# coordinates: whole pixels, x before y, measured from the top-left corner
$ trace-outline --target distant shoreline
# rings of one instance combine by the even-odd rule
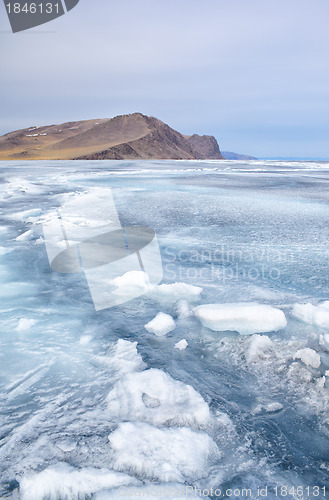
[[[264,161],[289,161],[293,162],[304,161],[312,161],[323,162],[327,162],[329,161],[329,157],[327,158],[307,157],[260,157],[257,159]]]

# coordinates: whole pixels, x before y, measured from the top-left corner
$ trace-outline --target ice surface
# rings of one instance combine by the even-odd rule
[[[232,338],[224,338],[216,345],[221,353],[221,359],[227,359],[238,371],[243,370],[243,376],[246,381],[244,386],[246,392],[251,381],[246,373],[249,373],[256,377],[256,393],[263,396],[261,404],[255,411],[256,413],[263,410],[267,411],[268,399],[270,395],[285,394],[285,409],[288,398],[296,398],[303,407],[306,414],[321,415],[326,413],[329,401],[327,388],[320,369],[320,355],[309,347],[305,347],[306,342],[305,338],[292,340],[276,338],[270,339],[266,336],[254,335],[250,337],[239,337],[236,341]],[[298,360],[302,358],[306,360],[302,363]],[[316,336],[309,342],[314,343]],[[281,400],[274,403],[282,404]]]
[[[164,336],[175,329],[176,326],[175,322],[171,316],[163,312],[159,312],[150,322],[145,325],[145,329],[151,333],[153,333],[157,336]]]
[[[311,303],[303,304],[295,304],[292,310],[292,315],[304,322],[323,328],[329,328],[329,300],[321,303],[317,306],[312,305]]]
[[[210,423],[209,407],[202,397],[191,386],[174,379],[163,371],[152,368],[141,372],[129,374],[118,382],[106,398],[110,414],[115,417],[125,421],[141,421],[150,423],[154,425],[173,425],[199,427],[206,426]]]
[[[0,275],[1,279],[0,394],[0,498],[15,500],[21,497],[16,480],[33,500],[44,493],[44,500],[100,498],[120,498],[120,484],[111,480],[113,465],[160,486],[169,476],[192,485],[231,485],[236,487],[266,484],[324,484],[329,452],[328,440],[329,430],[329,330],[317,331],[314,317],[326,329],[324,296],[329,298],[328,263],[328,195],[329,163],[285,162],[161,161],[37,162],[1,162]],[[149,287],[144,275],[128,275],[137,269],[124,266],[111,276],[101,270],[95,281],[104,279],[106,287],[113,278],[113,290],[133,288],[145,291],[144,295],[124,305],[95,313],[85,275],[61,275],[50,269],[40,224],[65,215],[69,243],[116,222],[111,218],[112,200],[107,204],[109,190],[122,225],[151,227],[158,233],[164,272],[163,285]],[[286,312],[294,304],[312,303],[307,323],[289,320],[285,329],[271,335],[264,332],[265,318],[252,336],[200,331],[201,324],[191,311],[191,304],[238,304],[242,301],[269,305]],[[160,341],[143,328],[160,310],[174,317],[177,325],[171,336]],[[294,355],[305,348],[314,351],[307,364]],[[16,331],[20,319],[38,321],[27,330]],[[220,460],[215,453],[208,458],[208,443],[215,443],[223,454]],[[189,347],[180,353],[173,347],[185,338]],[[75,465],[73,470],[64,465],[63,473],[55,472],[57,462]],[[106,438],[110,432],[117,438],[114,449]],[[160,371],[164,375],[149,377],[150,370]],[[138,483],[140,494],[150,485]]]
[[[43,192],[43,187],[27,180],[21,177],[12,177],[3,185],[4,191],[4,198],[6,199],[14,197],[25,197],[29,195],[34,195],[39,194]]]
[[[192,285],[182,282],[174,282],[176,283],[156,285],[153,289],[152,296],[156,298],[161,301],[163,300],[173,302],[183,299],[189,302],[198,301],[202,292],[202,288],[197,286]]]
[[[65,463],[58,463],[38,473],[30,474],[25,475],[20,481],[20,486],[21,500],[59,500],[77,500],[85,497],[105,488],[113,488],[123,485],[138,484],[138,481],[131,477],[120,473],[105,469],[84,468],[80,469],[75,468]]]
[[[41,209],[39,208],[33,208],[35,209],[30,209],[15,213],[9,216],[8,217],[8,218],[16,221],[29,222],[34,222],[40,218],[41,213]]]
[[[207,304],[199,306],[194,309],[195,316],[201,321],[204,326],[214,331],[236,331],[243,335],[258,333],[263,333],[275,331],[285,328],[287,323],[284,313],[280,310],[270,306],[251,302],[248,303]]]
[[[90,335],[84,335],[80,337],[79,344],[81,345],[85,345],[89,344],[93,337]]]
[[[194,431],[188,428],[181,428],[159,429],[151,425],[143,423],[129,423],[121,423],[116,431],[109,435],[110,444],[114,452],[114,468],[119,471],[137,475],[137,477],[161,481],[176,481],[181,482],[198,479],[208,475],[209,465],[219,458],[220,453],[215,443],[208,434]]]
[[[314,350],[310,348],[304,348],[297,351],[294,356],[294,359],[300,359],[308,366],[310,366],[314,368],[319,368],[321,361],[320,355]]]
[[[188,345],[188,341],[187,343],[186,339],[184,339],[180,340],[180,341],[176,343],[174,347],[179,350],[185,350]]]

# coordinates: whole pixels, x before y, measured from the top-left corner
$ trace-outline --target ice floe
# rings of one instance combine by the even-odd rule
[[[169,315],[160,311],[152,320],[145,325],[145,329],[151,333],[153,333],[157,336],[164,336],[174,330],[176,326],[174,319]]]
[[[126,421],[142,421],[157,425],[167,425],[202,427],[209,424],[211,418],[208,405],[199,393],[195,391],[193,387],[175,379],[161,370],[152,368],[141,372],[130,374],[118,381],[107,397],[108,408],[111,416]]]
[[[257,333],[263,333],[280,330],[286,327],[287,323],[284,312],[272,306],[249,302],[251,303],[233,303],[211,304],[202,305],[194,308],[194,314],[202,323],[206,327],[214,331],[236,331],[243,335],[247,335]]]
[[[56,500],[69,500],[84,498],[88,497],[99,490],[118,487],[124,485],[134,484],[139,485],[137,480],[125,474],[106,469],[85,468],[77,469],[65,463],[59,463],[49,467],[41,472],[27,474],[19,480],[20,486],[20,496],[21,500],[43,500],[47,499]]]
[[[6,216],[7,219],[16,220],[14,221],[30,222],[36,222],[40,217],[42,212],[40,208],[33,208],[35,209],[30,209],[14,213],[14,214]]]
[[[16,237],[16,241],[20,241],[24,242],[29,241],[33,239],[33,231],[31,230],[29,230]]]
[[[293,306],[292,313],[293,316],[306,323],[323,328],[329,328],[329,301],[325,301],[315,306],[310,303],[304,304],[296,304]]]
[[[110,281],[110,285],[115,286],[116,290],[112,293],[121,294],[129,294],[132,287],[141,291],[141,293],[148,293],[149,297],[161,303],[167,303],[172,304],[179,301],[183,301],[187,306],[189,302],[199,301],[202,288],[182,282],[178,282],[167,284],[154,285],[150,283],[149,275],[143,271],[129,271],[124,274],[115,278]]]
[[[188,344],[189,343],[185,340],[187,339],[183,339],[181,340],[174,345],[175,348],[179,350],[183,350],[187,348]]]
[[[181,482],[203,478],[209,474],[209,466],[220,457],[220,452],[214,441],[208,434],[194,431],[188,428],[169,428],[160,429],[146,423],[121,423],[115,431],[109,435],[109,441],[114,454],[114,468],[118,471],[136,475],[140,478],[161,481],[176,481]]]
[[[294,359],[300,359],[305,365],[310,366],[314,368],[319,368],[321,364],[321,359],[319,354],[314,350],[310,348],[304,348],[297,351],[294,356]]]

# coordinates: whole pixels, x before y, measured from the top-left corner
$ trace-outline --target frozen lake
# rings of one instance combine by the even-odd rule
[[[0,235],[1,323],[0,346],[0,497],[27,500],[119,499],[126,496],[181,497],[198,495],[222,498],[326,498],[329,494],[329,302],[328,264],[329,260],[329,162],[254,161],[102,161],[0,162],[1,218]],[[60,213],[76,210],[70,221],[88,232],[96,224],[95,213],[111,224],[102,209],[111,192],[121,226],[139,226],[154,229],[159,244],[163,273],[162,285],[148,283],[144,273],[127,275],[113,282],[100,272],[97,279],[140,290],[135,298],[114,307],[95,310],[87,273],[61,274],[51,270],[43,230],[44,224]]]

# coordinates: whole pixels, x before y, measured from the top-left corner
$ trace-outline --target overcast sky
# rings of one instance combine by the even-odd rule
[[[43,26],[17,34],[11,33],[4,5],[0,4],[1,109],[0,114],[0,133],[30,126],[93,118],[103,118],[137,111],[157,117],[184,134],[198,133],[215,135],[222,149],[249,154],[259,157],[329,157],[329,0],[323,0],[157,0],[80,0],[79,4],[67,14]]]

